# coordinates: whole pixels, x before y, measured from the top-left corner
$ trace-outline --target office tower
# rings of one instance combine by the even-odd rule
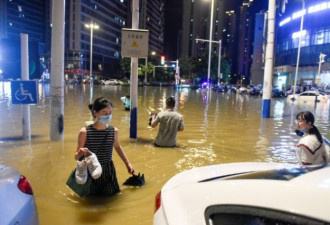
[[[139,19],[139,28],[149,30],[149,52],[154,51],[161,54],[164,50],[165,20],[165,0],[140,0],[140,6],[141,4]]]
[[[93,43],[92,48],[93,52],[92,59],[92,72],[95,79],[108,78],[116,78],[120,77],[119,70],[119,61],[121,57],[120,53],[121,49],[121,29],[128,26],[128,0],[108,1],[85,0],[85,1],[76,0],[66,2],[65,51],[65,73],[66,79],[82,79],[89,77],[90,69],[90,55],[91,33],[91,29],[93,29]],[[98,25],[98,29],[85,27],[91,24]]]
[[[276,30],[276,42],[275,49],[276,57],[274,69],[274,76],[273,81],[274,85],[281,87],[288,88],[293,86],[297,76],[296,84],[304,89],[309,89],[317,86],[320,90],[324,90],[330,86],[330,24],[328,20],[330,13],[330,1],[318,0],[313,1],[305,1],[305,13],[301,14],[302,8],[302,2],[293,2],[289,1],[287,5],[287,10],[282,15],[277,17]],[[302,15],[304,16],[302,29],[300,30]],[[298,50],[300,46],[300,54],[298,57]],[[299,58],[298,68],[296,66]],[[299,36],[301,40],[299,45]],[[296,76],[296,71],[298,72]]]
[[[13,0],[5,1],[0,1],[0,46],[1,50],[0,55],[0,69],[4,78],[12,78],[16,79],[21,77],[20,54],[20,33],[28,34],[29,46],[29,57],[30,79],[39,78],[45,67],[44,60],[42,60],[47,51],[47,46],[45,46],[48,37],[47,34],[47,29],[50,29],[49,25],[49,21],[46,8],[49,3],[49,0],[33,0],[27,1],[21,0],[11,1]]]

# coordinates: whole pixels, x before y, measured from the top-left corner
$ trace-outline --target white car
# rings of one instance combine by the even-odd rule
[[[124,83],[122,81],[115,79],[111,79],[103,81],[103,84],[106,85],[121,85]]]
[[[18,171],[13,168],[6,166],[0,164],[0,225],[12,225],[16,224],[23,225],[39,225],[38,214],[36,204],[32,189],[26,177],[22,176]]]
[[[155,198],[155,212],[153,220],[153,225],[185,225],[192,224],[196,225],[249,224],[330,224],[330,169],[329,165],[304,167],[292,164],[252,162],[213,165],[192,169],[180,173],[171,178],[162,188]]]
[[[314,101],[321,102],[326,102],[328,99],[328,97],[324,94],[317,91],[304,91],[306,92],[301,92],[303,93],[292,95],[294,94],[288,95],[287,100],[293,101],[292,100],[292,98],[300,102],[316,102]]]

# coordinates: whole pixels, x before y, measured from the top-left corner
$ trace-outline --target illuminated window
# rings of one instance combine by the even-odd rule
[[[291,21],[291,17],[289,17],[283,20],[279,23],[279,26],[282,26],[287,23]]]
[[[330,30],[325,30],[324,35],[325,35],[324,39],[324,43],[330,43]]]
[[[281,50],[284,51],[288,50],[289,48],[288,40],[284,41],[281,43]]]
[[[319,45],[324,44],[325,34],[324,30],[321,30],[317,32],[318,33],[313,34],[312,39],[312,44],[315,45]]]
[[[301,16],[306,14],[306,9],[304,10],[302,10],[295,13],[293,13],[292,18],[293,19],[300,18]]]

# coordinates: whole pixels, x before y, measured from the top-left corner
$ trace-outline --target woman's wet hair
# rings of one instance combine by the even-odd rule
[[[166,105],[173,108],[174,106],[175,108],[175,101],[174,97],[168,97],[166,100]]]
[[[314,125],[315,119],[314,115],[309,111],[304,111],[302,112],[301,112],[296,115],[296,119],[302,119],[306,121],[307,123],[310,122],[312,126],[310,130],[309,131],[310,134],[315,134],[318,140],[322,143],[323,141],[322,135],[320,133],[317,127]]]
[[[107,107],[109,104],[112,108],[113,107],[112,103],[107,99],[103,97],[102,97],[95,99],[95,100],[93,104],[89,104],[89,106],[88,106],[92,113],[93,117],[95,117],[93,113],[93,109],[94,110],[97,112],[98,112],[103,109]]]

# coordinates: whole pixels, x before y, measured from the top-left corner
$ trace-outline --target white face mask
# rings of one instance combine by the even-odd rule
[[[100,116],[99,120],[102,124],[106,125],[110,122],[112,118],[112,114],[108,115],[106,115]]]

